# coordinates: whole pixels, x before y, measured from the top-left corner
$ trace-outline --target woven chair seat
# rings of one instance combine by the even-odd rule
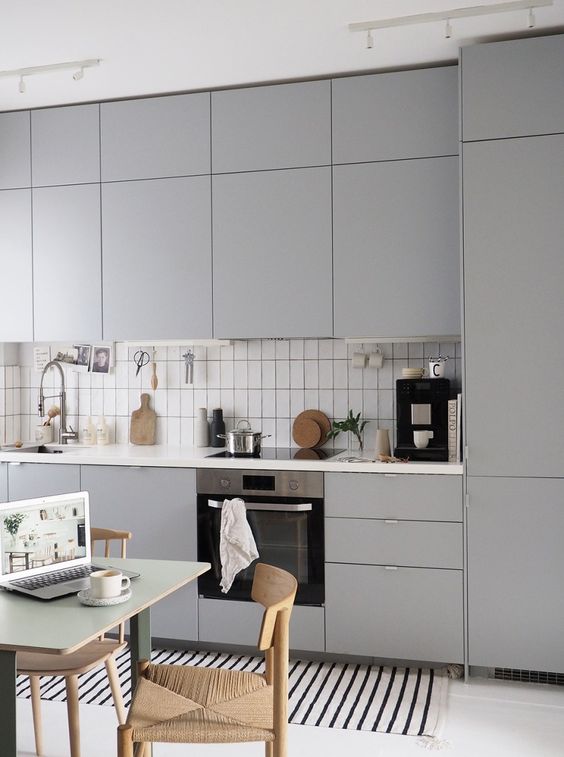
[[[132,735],[133,741],[140,741],[176,743],[229,743],[253,741],[274,741],[272,686],[268,685],[263,675],[240,671],[173,665],[149,665],[144,677],[139,679],[127,722],[133,729]]]

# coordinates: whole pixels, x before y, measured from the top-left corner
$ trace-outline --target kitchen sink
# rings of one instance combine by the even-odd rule
[[[41,445],[25,444],[21,447],[15,447],[5,448],[2,450],[16,453],[50,454],[61,454],[67,452],[75,452],[79,449],[78,445],[59,445],[55,444],[51,445]]]

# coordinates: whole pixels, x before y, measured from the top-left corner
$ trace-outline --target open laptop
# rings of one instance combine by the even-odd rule
[[[91,562],[89,495],[86,491],[74,493],[11,502],[0,505],[0,587],[9,590],[19,592],[38,599],[48,600],[74,593],[89,587],[89,577],[91,572],[105,568]],[[121,570],[124,575],[134,578],[140,574]]]

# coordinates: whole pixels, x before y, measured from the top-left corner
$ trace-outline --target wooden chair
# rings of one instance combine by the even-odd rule
[[[119,724],[125,723],[126,713],[120,686],[115,658],[127,645],[124,640],[124,624],[120,624],[118,640],[103,637],[87,644],[76,651],[64,656],[36,653],[17,653],[18,674],[29,675],[30,681],[36,752],[39,756],[43,753],[40,688],[40,676],[61,676],[65,678],[71,757],[80,757],[79,701],[78,696],[78,676],[104,663],[106,669]],[[96,542],[105,540],[105,556],[110,557],[110,541],[121,541],[121,558],[126,556],[126,543],[133,535],[127,531],[116,531],[92,528],[91,535],[92,553]]]
[[[177,743],[227,743],[265,741],[265,757],[287,757],[287,725],[289,620],[297,588],[297,580],[285,571],[269,565],[258,563],[255,569],[251,598],[265,607],[257,648],[265,652],[266,671],[264,675],[228,669],[173,665],[154,665],[145,660],[139,662],[139,677],[126,724],[118,726],[118,757],[142,757],[146,743],[160,742]]]

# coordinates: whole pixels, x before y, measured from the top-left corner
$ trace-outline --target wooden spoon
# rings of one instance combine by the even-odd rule
[[[158,378],[156,372],[156,368],[157,368],[155,360],[155,351],[153,351],[152,373],[151,380],[151,386],[153,390],[156,390],[158,386]]]

